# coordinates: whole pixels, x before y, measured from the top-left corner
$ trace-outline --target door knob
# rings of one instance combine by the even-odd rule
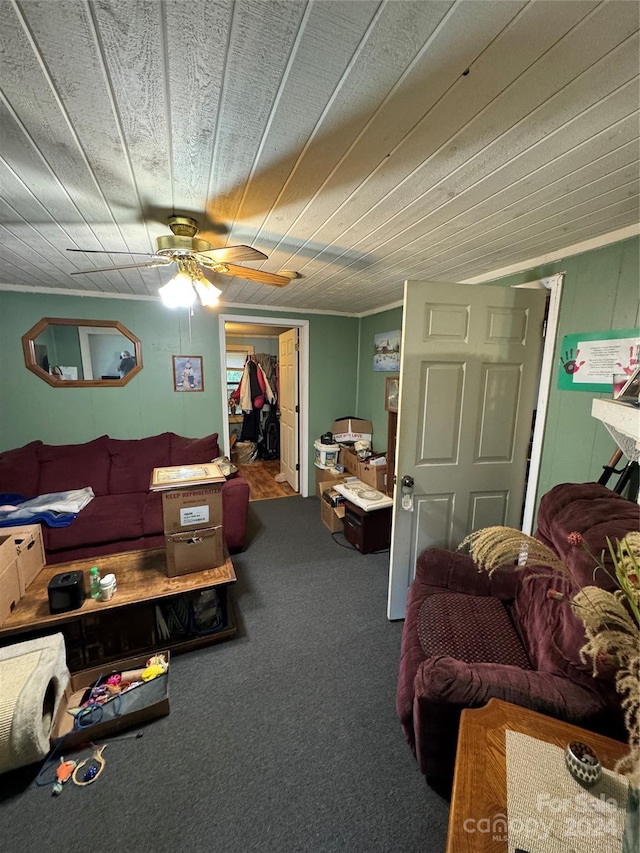
[[[404,475],[401,480],[401,505],[403,510],[411,512],[413,511],[413,498],[414,478],[409,475]]]

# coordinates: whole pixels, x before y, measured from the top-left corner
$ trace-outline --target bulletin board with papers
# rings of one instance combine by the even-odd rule
[[[578,333],[564,336],[558,359],[558,388],[562,390],[600,392],[613,392],[613,376],[625,374],[630,376],[636,369],[640,355],[640,329],[636,328]]]

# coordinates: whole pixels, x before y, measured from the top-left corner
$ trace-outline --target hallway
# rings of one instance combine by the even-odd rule
[[[282,483],[276,482],[275,478],[280,472],[280,460],[258,460],[252,463],[239,465],[238,472],[250,485],[250,501],[286,497],[298,494],[287,482]]]

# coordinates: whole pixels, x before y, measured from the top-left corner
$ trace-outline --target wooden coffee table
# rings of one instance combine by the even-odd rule
[[[204,571],[168,578],[166,572],[165,549],[134,551],[46,566],[36,577],[0,629],[0,643],[5,644],[9,638],[19,641],[27,634],[36,636],[58,629],[66,635],[70,669],[80,669],[130,654],[142,654],[161,648],[178,652],[230,638],[237,632],[232,603],[227,595],[227,587],[236,580],[233,564],[225,548],[225,562],[220,566]],[[226,618],[225,625],[215,633],[171,640],[159,638],[156,632],[155,604],[184,593],[212,589],[217,587]],[[117,578],[118,591],[112,600],[104,602],[87,598],[79,609],[57,614],[49,613],[47,585],[56,574],[82,570],[88,588],[89,572],[93,565],[99,565],[102,576],[111,571]]]
[[[628,747],[622,743],[555,719],[497,699],[492,699],[481,709],[464,709],[461,715],[452,798],[449,819],[446,853],[507,853],[508,841],[488,833],[465,831],[465,821],[467,827],[482,819],[491,821],[495,816],[507,814],[506,753],[505,730],[512,730],[561,747],[573,740],[586,742],[595,750],[605,768],[613,769],[617,761],[628,753]]]

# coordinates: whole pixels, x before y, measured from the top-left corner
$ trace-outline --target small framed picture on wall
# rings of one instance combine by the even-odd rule
[[[399,376],[394,376],[392,377],[386,377],[385,384],[385,410],[389,412],[398,412],[399,380]]]
[[[203,360],[201,356],[178,356],[174,355],[172,358],[173,363],[174,391],[183,392],[200,392],[204,390],[203,369]]]
[[[390,332],[385,332],[374,335],[374,347],[373,370],[378,371],[395,372],[400,370],[400,348],[401,330],[395,330]]]

